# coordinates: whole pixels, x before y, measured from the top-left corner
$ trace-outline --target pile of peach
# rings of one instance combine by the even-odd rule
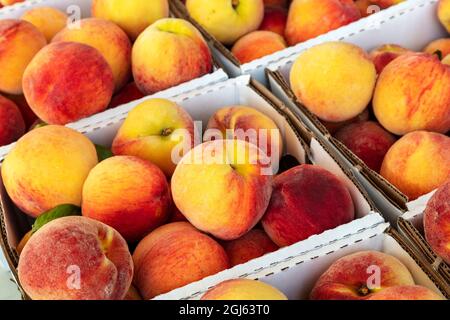
[[[111,157],[102,160],[97,155],[95,145],[83,135],[71,129],[57,125],[47,125],[34,129],[20,138],[1,166],[1,174],[8,195],[20,210],[37,220],[33,229],[22,241],[18,272],[21,285],[32,299],[123,299],[132,282],[143,298],[148,299],[289,245],[354,220],[355,210],[350,193],[343,181],[325,169],[314,165],[298,165],[274,176],[281,157],[284,143],[277,125],[264,114],[248,106],[230,106],[219,109],[210,119],[202,142],[196,140],[196,128],[190,114],[173,102],[162,99],[151,99],[142,103],[130,112],[113,140]],[[61,206],[68,204],[78,207],[82,216],[65,216],[52,220]],[[80,270],[79,286],[68,286],[68,278],[73,270]],[[251,131],[265,133],[253,139],[246,134]]]
[[[376,251],[361,251],[342,257],[334,262],[317,281],[309,296],[310,300],[442,300],[443,298],[428,288],[416,284],[408,268],[396,258],[390,255]],[[237,279],[223,282],[211,289],[202,296],[201,300],[287,300],[286,296],[276,288],[262,282],[245,279]],[[376,273],[379,281],[373,277]],[[378,267],[379,272],[373,270]]]
[[[201,34],[189,22],[180,19],[168,18],[169,12],[168,0],[92,0],[92,18],[72,21],[66,13],[50,7],[38,7],[25,12],[20,20],[8,19],[0,20],[0,95],[0,123],[0,145],[8,144],[16,140],[38,121],[53,124],[66,124],[147,95],[172,87],[211,72],[213,68],[211,53]]]
[[[184,2],[191,17],[196,21],[209,33],[226,46],[230,46],[232,52],[239,62],[246,63],[281,50],[285,48],[311,39],[393,5],[405,0],[272,0],[185,0]]]
[[[329,42],[312,47],[301,54],[293,65],[290,76],[291,87],[299,102],[320,119],[331,133],[373,170],[378,172],[411,200],[415,199],[436,189],[450,179],[450,139],[447,135],[450,129],[450,66],[446,64],[450,57],[450,37],[434,41],[426,46],[422,52],[415,52],[394,44],[388,44],[376,48],[369,54],[362,49],[352,44],[341,42]],[[443,9],[450,1],[441,1],[438,14],[440,18],[446,13]],[[442,23],[450,29],[449,20],[441,19]]]

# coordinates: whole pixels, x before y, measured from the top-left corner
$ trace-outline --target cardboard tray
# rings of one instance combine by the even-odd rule
[[[404,213],[402,217],[399,218],[397,226],[399,231],[410,243],[415,250],[424,257],[429,264],[450,284],[450,266],[439,257],[433,250],[427,242],[424,235],[423,219],[424,215],[424,211],[429,200],[435,192],[432,192],[408,203],[407,202],[408,211]]]
[[[355,44],[369,51],[383,44],[392,43],[398,44],[413,50],[421,50],[426,44],[435,39],[448,35],[437,19],[436,14],[438,0],[417,0],[405,2],[373,15],[373,27],[369,28],[365,27],[366,22],[360,21],[354,23],[346,28],[342,28],[315,39],[304,44],[296,54],[269,66],[266,71],[272,92],[284,102],[328,148],[334,152],[342,163],[350,168],[361,183],[366,189],[378,208],[392,224],[396,224],[397,220],[406,210],[407,197],[377,173],[368,168],[366,164],[330,134],[317,117],[304,107],[296,98],[289,85],[289,76],[292,65],[301,52],[319,43],[330,41],[343,41]]]
[[[56,8],[65,12],[71,17],[87,18],[91,16],[91,6],[92,0],[35,0],[14,4],[0,9],[0,19],[19,19],[24,13],[32,8],[46,6]],[[212,73],[205,75],[201,77],[162,91],[158,93],[164,96],[172,96],[183,92],[187,92],[197,88],[202,88],[209,84],[216,83],[226,80],[228,76],[224,71],[217,60],[213,58],[214,65],[214,69]],[[107,110],[69,125],[81,131],[91,123],[100,121],[99,119],[110,117],[110,111],[108,108]],[[0,161],[8,153],[12,146],[12,145],[0,146]],[[170,16],[174,16],[173,11]]]
[[[291,251],[283,255],[269,254],[259,259],[252,264],[242,265],[234,269],[226,271],[155,298],[159,300],[199,300],[205,292],[226,280],[244,278],[263,281],[277,288],[287,295],[290,300],[308,299],[309,295],[317,280],[333,262],[342,257],[359,251],[370,250],[380,251],[398,258],[408,268],[417,284],[428,288],[448,299],[450,295],[450,289],[448,283],[439,275],[420,257],[414,252],[395,230],[391,229],[387,223],[378,223],[369,228],[364,228],[342,237],[336,232],[328,238],[329,242],[324,245],[314,246],[314,244],[306,245],[309,240],[285,249]]]
[[[376,212],[374,207],[367,195],[351,173],[339,166],[333,157],[319,141],[314,138],[309,130],[277,99],[264,87],[255,81],[251,80],[249,76],[244,76],[228,80],[222,83],[210,85],[204,88],[171,96],[165,96],[185,108],[195,120],[202,120],[204,129],[209,118],[221,107],[238,104],[251,106],[264,113],[275,121],[280,129],[285,144],[285,153],[292,155],[301,163],[313,163],[321,166],[339,176],[349,188],[355,206],[357,219],[352,222],[340,227],[348,234],[360,229],[384,222],[383,218]],[[21,238],[30,228],[32,221],[15,207],[8,196],[2,183],[0,183],[0,242],[12,272],[18,282],[16,269],[18,261],[18,256],[15,249]],[[85,127],[83,133],[95,143],[109,147],[118,129],[125,119],[127,112],[137,105],[140,101],[152,98],[148,97],[109,111],[109,117]],[[312,241],[317,245],[327,241],[333,236],[335,230],[326,231],[327,236],[320,235],[314,236]],[[164,95],[160,93],[152,97],[161,97]],[[306,141],[301,137],[306,137]]]
[[[314,39],[296,45],[244,64],[241,64],[235,56],[231,52],[231,50],[226,47],[197,23],[189,14],[184,4],[179,0],[170,0],[172,11],[176,16],[190,21],[197,26],[207,40],[218,61],[220,62],[231,77],[235,77],[241,75],[250,75],[255,79],[264,84],[267,85],[267,79],[265,73],[265,68],[270,65],[276,63],[299,53],[306,44],[314,40]],[[368,17],[358,20],[358,25],[362,25],[366,28],[376,27],[377,15],[380,13],[376,13]],[[353,23],[352,23],[330,32],[331,34],[337,30],[353,30]],[[383,10],[384,11],[390,11],[393,7]]]

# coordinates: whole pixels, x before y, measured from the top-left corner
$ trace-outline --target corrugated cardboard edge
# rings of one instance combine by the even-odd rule
[[[414,250],[412,246],[399,232],[392,228],[387,229],[387,233],[395,239],[400,245],[415,261],[419,266],[427,275],[433,282],[443,294],[447,299],[450,299],[450,286],[448,280],[447,280],[433,268],[433,267],[423,256],[419,254]]]
[[[415,227],[412,223],[400,217],[397,224],[397,227],[402,236],[408,241],[410,242],[412,248],[416,250],[418,254],[422,256],[435,272],[439,273],[442,277],[442,278],[446,280],[448,285],[450,285],[450,266],[443,261],[438,256],[433,250],[424,237]]]
[[[295,95],[279,71],[274,71],[266,69],[267,76],[277,83],[282,89],[286,95],[295,105],[298,110],[293,110],[295,115],[295,111],[299,112],[312,123],[319,134],[319,140],[325,144],[329,143],[339,150],[344,157],[372,184],[386,199],[390,203],[402,211],[406,210],[406,205],[408,198],[404,195],[394,186],[376,172],[367,167],[367,165],[347,148],[341,143],[334,138],[316,116],[309,111],[304,105],[300,103]],[[336,160],[339,164],[341,161]]]

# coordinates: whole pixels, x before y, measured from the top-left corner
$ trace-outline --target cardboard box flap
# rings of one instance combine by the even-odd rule
[[[299,263],[299,261],[304,261],[317,258],[321,254],[326,254],[335,249],[344,245],[353,239],[358,239],[362,237],[370,237],[374,234],[381,233],[389,226],[379,214],[372,214],[363,218],[356,220],[349,224],[337,227],[334,231],[329,230],[319,235],[315,235],[305,240],[288,247],[282,248],[277,251],[219,273],[157,297],[156,300],[193,299],[198,299],[208,290],[223,281],[240,278],[259,279],[271,274],[277,273]]]

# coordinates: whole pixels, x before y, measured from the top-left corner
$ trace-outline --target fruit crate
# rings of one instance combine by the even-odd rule
[[[321,235],[313,236],[309,242],[318,245],[328,241],[336,232],[343,236],[364,228],[384,222],[383,218],[378,214],[365,192],[350,172],[340,167],[332,155],[290,111],[274,96],[264,87],[247,76],[228,80],[222,83],[214,84],[170,97],[166,97],[180,105],[196,120],[201,120],[205,126],[208,120],[219,108],[229,105],[248,105],[262,112],[272,118],[280,129],[285,145],[285,153],[295,157],[299,163],[312,163],[322,167],[333,173],[342,180],[349,189],[356,210],[356,220]],[[0,187],[1,210],[0,221],[1,244],[14,276],[18,282],[16,269],[19,259],[16,249],[21,238],[30,228],[32,221],[15,207],[6,192],[3,183]],[[110,146],[113,138],[126,117],[128,111],[140,102],[136,101],[109,111],[109,116],[96,123],[86,127],[83,133],[95,143],[106,146]],[[274,253],[275,257],[290,249],[283,249]],[[249,262],[253,267],[255,262]],[[152,98],[148,97],[142,100]]]
[[[233,270],[227,271],[175,290],[155,298],[163,300],[198,300],[208,291],[224,281],[234,279],[247,279],[258,280],[273,286],[281,291],[291,300],[299,300],[308,299],[311,291],[319,277],[327,270],[330,265],[338,259],[353,253],[370,250],[383,252],[395,257],[406,266],[412,275],[415,283],[423,286],[446,298],[450,298],[450,288],[443,278],[435,272],[421,257],[417,255],[398,233],[394,229],[390,228],[388,223],[379,223],[370,227],[357,230],[350,234],[335,232],[322,235],[327,238],[326,244],[317,245],[311,239],[282,250],[281,254],[269,254],[251,263],[237,267]]]
[[[406,204],[408,210],[398,219],[398,231],[410,242],[412,247],[420,254],[424,257],[429,264],[446,279],[447,283],[450,283],[450,266],[436,254],[426,240],[424,234],[424,211],[430,199],[436,192],[432,192]]]
[[[235,77],[241,75],[250,75],[257,80],[267,86],[267,78],[265,72],[266,67],[290,57],[297,55],[300,51],[312,41],[317,41],[313,39],[287,48],[245,64],[241,64],[231,50],[225,46],[203,28],[191,17],[182,1],[178,0],[171,0],[172,12],[177,16],[190,21],[199,29],[207,40],[214,55],[231,77]],[[365,27],[372,27],[378,20],[379,8],[370,17],[361,18],[358,22],[354,22],[330,32],[332,33],[338,30],[350,30],[354,28],[353,25],[356,23]],[[402,3],[381,11],[390,11],[395,7],[404,5]],[[372,8],[367,9],[371,10]]]
[[[372,20],[368,28],[366,21],[359,21],[348,26],[319,37],[303,44],[296,53],[281,61],[271,64],[266,70],[272,92],[286,104],[325,145],[331,149],[345,166],[352,169],[358,180],[366,189],[378,208],[392,224],[396,225],[398,219],[406,210],[407,197],[379,174],[372,170],[361,160],[338,140],[334,138],[320,120],[298,101],[291,88],[289,82],[290,72],[293,64],[301,53],[315,45],[330,41],[341,41],[354,44],[368,51],[384,44],[396,44],[412,50],[421,50],[426,44],[438,38],[447,36],[446,32],[439,22],[436,15],[438,0],[416,0],[405,2],[371,16]]]
[[[0,20],[5,19],[19,19],[27,11],[33,8],[42,7],[52,7],[63,11],[67,13],[71,22],[75,19],[82,19],[91,17],[91,8],[92,0],[34,0],[14,4],[0,9]],[[212,73],[205,75],[201,77],[162,91],[157,93],[163,97],[177,94],[206,86],[206,85],[223,81],[229,78],[223,70],[219,63],[213,57],[214,68]],[[99,121],[99,119],[110,116],[110,108],[102,112],[68,125],[82,132],[86,126]],[[11,150],[12,145],[0,146],[0,160]],[[171,16],[174,16],[171,11]]]

